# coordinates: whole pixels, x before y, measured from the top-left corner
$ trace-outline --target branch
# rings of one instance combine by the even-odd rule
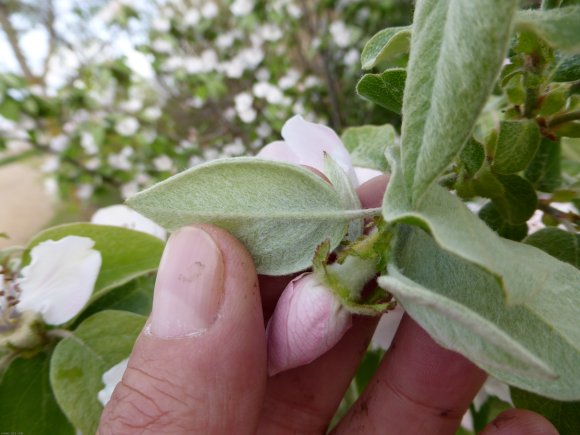
[[[41,76],[43,84],[44,83],[50,67],[50,62],[53,56],[56,51],[57,46],[57,42],[59,39],[55,29],[55,17],[53,0],[47,0],[47,5],[46,26],[49,37],[49,44],[47,53],[44,62]]]
[[[9,12],[5,4],[0,2],[0,25],[3,29],[7,37],[10,46],[27,81],[32,84],[36,82],[36,78],[30,68],[19,44],[17,33],[10,20],[9,16]]]

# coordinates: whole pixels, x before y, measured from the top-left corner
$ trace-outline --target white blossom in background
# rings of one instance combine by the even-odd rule
[[[253,108],[253,99],[252,95],[247,92],[243,92],[235,96],[235,103],[236,111],[239,117],[243,122],[247,123],[251,123],[256,119],[257,115],[256,111]]]
[[[55,156],[50,156],[46,157],[41,167],[42,172],[47,173],[52,173],[56,171],[59,167],[60,165],[60,161],[59,157]]]
[[[122,185],[120,191],[121,189],[121,195],[123,199],[126,199],[131,196],[136,194],[139,190],[139,185],[135,181],[131,181]]]
[[[254,0],[235,0],[230,7],[230,10],[234,16],[244,16],[249,14],[253,10],[254,6]]]
[[[45,323],[52,325],[59,325],[67,322],[77,315],[89,300],[93,291],[100,269],[102,261],[100,253],[93,249],[95,242],[88,237],[68,236],[57,241],[49,240],[36,245],[30,252],[31,260],[30,264],[22,269],[20,276],[16,281],[20,291],[19,299],[16,308],[18,312],[32,311],[41,315]]]
[[[150,121],[154,121],[160,118],[162,114],[161,108],[160,108],[156,106],[151,106],[153,107],[149,107],[143,111],[143,117],[148,120]]]
[[[286,7],[288,12],[291,17],[297,19],[301,17],[302,15],[302,11],[300,7],[296,4],[294,2],[290,2]]]
[[[215,42],[217,47],[221,49],[223,49],[229,47],[233,44],[235,40],[235,36],[233,32],[227,32],[221,34],[217,37]]]
[[[282,30],[277,26],[273,24],[264,24],[259,30],[261,35],[264,40],[272,42],[279,40],[283,34]]]
[[[102,381],[104,385],[103,389],[99,391],[97,396],[99,401],[103,406],[103,407],[107,405],[111,398],[115,388],[119,382],[121,382],[123,375],[127,368],[128,364],[128,359],[125,359],[114,366],[105,372],[102,377]]]
[[[69,143],[69,138],[65,135],[61,134],[51,139],[49,146],[50,149],[55,152],[60,152],[64,151],[67,147]]]
[[[167,18],[163,17],[158,17],[153,20],[152,25],[153,30],[154,30],[160,33],[165,33],[169,31],[171,27],[171,23],[170,22]]]
[[[285,89],[283,90],[289,89],[295,86],[300,78],[301,75],[299,71],[295,69],[289,69],[285,75],[281,77],[278,83],[281,89]]]
[[[99,150],[98,146],[96,143],[94,136],[90,133],[83,131],[81,134],[80,144],[86,154],[91,155],[97,154]]]
[[[223,147],[222,151],[223,153],[226,157],[239,156],[245,153],[246,152],[246,148],[240,138],[236,138],[234,142],[227,145]]]
[[[202,157],[198,156],[192,156],[189,161],[188,163],[190,168],[198,165],[204,162],[204,160]]]
[[[201,16],[200,12],[197,9],[191,8],[185,14],[183,18],[183,24],[189,27],[193,27],[197,25],[199,23]]]
[[[94,171],[100,168],[101,166],[101,160],[97,157],[95,157],[88,160],[84,163],[85,168],[86,168],[91,171]]]
[[[217,150],[213,148],[208,148],[203,151],[203,157],[205,160],[206,161],[210,161],[215,159],[218,158],[219,154],[218,150]]]
[[[280,104],[284,102],[284,95],[280,89],[274,85],[270,83],[266,82],[259,82],[254,85],[252,90],[254,95],[258,98],[262,98],[266,100],[270,104]]]
[[[85,183],[81,183],[83,184],[78,185],[76,189],[76,196],[81,200],[86,200],[92,197],[93,193],[94,193],[94,189],[93,185]]]
[[[335,44],[339,47],[344,48],[348,46],[351,42],[351,34],[343,21],[334,21],[330,26],[329,30],[333,40]]]
[[[268,123],[262,122],[256,129],[256,134],[262,138],[266,138],[272,134],[272,129]]]
[[[210,1],[205,3],[201,10],[201,13],[204,18],[208,19],[212,19],[216,17],[218,15],[219,11],[218,6],[212,1]]]
[[[131,162],[130,162],[129,158],[133,153],[131,147],[124,147],[122,151],[118,153],[109,154],[107,159],[108,163],[113,169],[124,170],[130,170],[132,166]]]
[[[360,61],[360,54],[358,50],[354,48],[351,48],[345,55],[343,59],[345,65],[351,66],[355,65],[359,66],[358,65]]]
[[[159,53],[169,53],[172,51],[173,47],[170,41],[161,38],[157,38],[152,42],[151,46],[153,50]]]
[[[115,205],[98,209],[93,215],[91,219],[91,223],[99,225],[107,225],[121,227],[143,232],[165,241],[167,237],[167,233],[164,228],[132,209],[124,205]]]
[[[136,118],[132,117],[126,117],[117,122],[115,126],[115,131],[120,135],[127,137],[132,136],[138,131],[139,127],[139,122]]]
[[[160,155],[153,160],[154,167],[159,171],[171,171],[173,168],[173,163],[171,159],[166,155]]]
[[[141,99],[135,98],[134,98],[120,104],[120,108],[125,111],[133,113],[140,111],[143,107],[144,103]]]

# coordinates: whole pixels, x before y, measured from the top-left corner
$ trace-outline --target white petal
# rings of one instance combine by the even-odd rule
[[[359,186],[360,185],[370,180],[383,174],[382,172],[374,169],[359,167],[354,167],[354,171],[356,175],[358,182]]]
[[[121,381],[128,364],[129,359],[125,359],[111,368],[103,374],[102,381],[105,386],[103,389],[98,392],[98,399],[104,407],[109,402],[112,396],[114,390],[117,384]]]
[[[108,225],[122,227],[146,233],[165,241],[167,237],[167,233],[163,228],[134,210],[124,205],[114,205],[99,209],[91,218],[92,223],[100,225]]]
[[[309,122],[303,119],[299,114],[287,120],[282,129],[282,135],[289,147],[300,159],[300,164],[311,166],[324,173],[324,152],[328,153],[342,168],[349,176],[355,182],[355,177],[350,156],[347,150],[338,136],[333,130],[323,125]]]
[[[260,151],[256,156],[257,157],[269,160],[289,163],[294,164],[300,164],[300,159],[288,145],[283,141],[276,141],[267,145],[263,148]]]
[[[98,251],[91,249],[95,242],[88,237],[68,236],[58,241],[49,240],[41,243],[31,250],[31,263],[22,270],[18,283],[21,289],[20,301],[17,306],[19,311],[30,310],[41,314],[47,324],[58,325],[66,322],[78,314],[90,298],[101,266],[101,255]]]

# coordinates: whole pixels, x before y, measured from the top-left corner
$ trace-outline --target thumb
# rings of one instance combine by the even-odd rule
[[[264,328],[257,277],[251,257],[242,245],[226,231],[209,225],[183,227],[170,237],[162,258],[155,287],[152,312],[147,325],[137,340],[124,375],[102,415],[99,434],[159,433],[242,434],[255,432],[265,391],[266,379],[266,349]]]

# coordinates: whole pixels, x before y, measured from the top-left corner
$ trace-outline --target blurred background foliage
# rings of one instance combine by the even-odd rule
[[[368,37],[385,26],[407,25],[412,19],[412,2],[405,0],[370,2],[355,0],[312,1],[308,0],[172,0],[135,3],[125,0],[45,0],[13,0],[0,2],[0,22],[3,32],[2,49],[6,62],[0,62],[0,165],[42,154],[47,189],[62,199],[86,206],[114,203],[170,175],[210,159],[252,153],[278,137],[282,125],[292,114],[301,113],[308,119],[325,123],[340,131],[347,126],[388,121],[399,124],[398,115],[354,97],[354,88],[360,74],[360,53]]]

